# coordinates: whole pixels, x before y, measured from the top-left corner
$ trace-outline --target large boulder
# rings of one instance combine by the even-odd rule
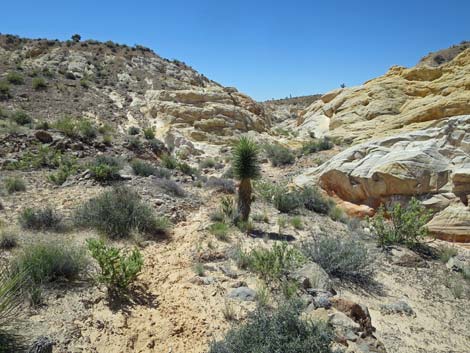
[[[417,195],[425,206],[437,213],[428,226],[431,232],[439,237],[470,241],[470,212],[466,206],[470,192],[469,182],[470,174],[470,115],[466,115],[442,120],[430,128],[413,132],[404,133],[356,145],[347,149],[320,166],[303,174],[296,179],[297,184],[308,184],[317,181],[324,190],[342,199],[359,205],[363,204],[375,208],[382,204],[399,200],[405,201]]]

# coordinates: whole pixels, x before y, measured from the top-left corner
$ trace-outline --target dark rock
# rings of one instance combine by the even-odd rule
[[[327,273],[317,263],[311,262],[306,264],[291,274],[290,273],[290,277],[299,283],[300,287],[306,290],[312,289],[324,291],[332,291],[332,285],[329,277]]]
[[[50,338],[46,337],[38,337],[33,343],[31,347],[28,352],[29,353],[52,353],[53,351],[53,347],[54,343]]]
[[[43,143],[50,143],[54,140],[53,139],[52,135],[47,132],[42,130],[39,130],[35,132],[35,135],[36,139]]]

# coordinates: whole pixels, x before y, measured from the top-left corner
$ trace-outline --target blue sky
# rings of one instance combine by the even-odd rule
[[[67,39],[74,33],[80,33],[83,39],[113,40],[120,43],[146,45],[165,58],[182,60],[210,78],[228,86],[233,86],[259,100],[324,92],[338,87],[343,82],[348,86],[356,85],[384,73],[392,65],[412,66],[426,53],[470,39],[470,0],[383,0],[349,1],[345,0],[235,1],[214,0],[120,1],[80,0],[42,1],[0,0],[2,12],[0,32],[36,38],[40,37]]]

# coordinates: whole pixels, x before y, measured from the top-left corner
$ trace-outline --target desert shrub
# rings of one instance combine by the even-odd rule
[[[415,247],[427,234],[427,229],[425,226],[430,218],[430,213],[420,203],[417,199],[412,198],[406,207],[401,206],[398,202],[393,208],[386,210],[382,205],[378,210],[375,216],[369,220],[372,230],[376,234],[378,242],[381,246],[385,246],[393,244],[403,244],[409,247]],[[388,222],[386,219],[386,214],[390,219]]]
[[[110,146],[112,145],[113,137],[111,135],[105,134],[107,135],[103,135],[103,142],[106,146]]]
[[[12,71],[7,74],[6,78],[8,82],[16,85],[20,85],[24,83],[24,79],[22,75],[20,73]]]
[[[295,161],[295,156],[292,151],[285,147],[277,144],[268,144],[264,146],[267,157],[270,161],[273,166],[279,166],[293,164]]]
[[[236,190],[236,187],[234,181],[230,179],[219,178],[213,177],[211,177],[207,180],[206,185],[207,187],[216,189],[218,191],[223,192],[229,194],[234,194]]]
[[[143,130],[144,136],[147,140],[151,140],[155,139],[155,132],[153,128],[149,127],[150,128],[144,128]]]
[[[222,197],[221,202],[220,208],[222,213],[224,214],[227,219],[231,221],[235,219],[237,211],[236,212],[236,207],[234,198],[229,196],[225,196],[227,197]]]
[[[210,233],[214,235],[218,240],[224,241],[228,241],[229,239],[228,233],[229,229],[229,227],[226,223],[222,222],[217,222],[210,225],[209,228]]]
[[[216,165],[216,161],[212,158],[205,158],[199,162],[199,168],[203,169],[206,168],[214,168]]]
[[[80,82],[80,84],[83,88],[88,89],[90,86],[90,82],[85,78],[81,78],[79,82]]]
[[[156,173],[156,167],[151,164],[138,159],[136,159],[131,162],[131,166],[135,174],[140,176],[147,177]]]
[[[328,137],[322,137],[324,138],[317,139],[313,139],[303,144],[301,150],[303,155],[307,154],[310,154],[315,153],[320,151],[332,149],[334,145]]]
[[[164,167],[168,169],[176,169],[178,165],[178,163],[176,159],[169,154],[165,154],[167,153],[163,154],[161,158],[161,162]]]
[[[277,282],[286,281],[288,272],[293,270],[303,262],[303,257],[299,250],[290,246],[286,242],[274,243],[271,249],[254,249],[250,252],[248,268],[254,272],[260,275],[261,278],[267,282]]]
[[[163,189],[165,193],[178,197],[183,197],[185,196],[185,192],[184,190],[179,184],[172,180],[168,179],[158,179],[157,181],[156,179],[156,184],[159,188]]]
[[[104,182],[119,179],[119,171],[121,167],[121,162],[118,158],[110,156],[97,156],[88,166],[91,176],[96,180],[100,182]]]
[[[97,261],[100,268],[100,272],[97,278],[100,283],[106,285],[111,294],[118,294],[127,291],[132,283],[136,280],[138,275],[141,271],[144,263],[142,255],[138,249],[134,249],[127,255],[122,253],[122,250],[111,246],[107,246],[102,240],[92,239],[87,239],[87,246],[93,258]]]
[[[48,130],[50,129],[50,125],[49,124],[46,120],[41,120],[43,121],[38,121],[35,126],[35,129],[40,130]]]
[[[15,248],[18,244],[18,238],[17,234],[11,231],[7,230],[1,230],[0,233],[0,249],[7,250],[9,250]]]
[[[142,142],[138,136],[128,136],[126,144],[127,144],[127,148],[134,151],[140,151],[143,147],[143,146]]]
[[[10,88],[10,86],[8,82],[3,80],[0,80],[0,97],[4,98],[8,98],[11,97]]]
[[[77,138],[79,135],[76,124],[76,118],[73,118],[69,116],[66,116],[61,118],[54,122],[53,126],[59,131],[61,132],[68,137],[73,138]]]
[[[40,145],[36,151],[27,151],[22,155],[18,161],[12,163],[7,166],[8,169],[21,169],[25,170],[30,169],[36,169],[45,167],[51,168],[55,168],[59,167],[62,159],[65,158],[61,151],[56,150],[46,145]]]
[[[90,141],[96,138],[97,136],[98,130],[94,124],[88,120],[86,120],[82,119],[78,121],[77,126],[78,131],[81,138],[85,140]]]
[[[45,243],[38,243],[29,245],[24,248],[13,261],[13,266],[17,273],[25,272],[34,284],[42,284],[63,279],[70,280],[77,278],[82,271],[87,267],[88,263],[84,252],[81,248],[77,248],[68,244],[63,244],[55,242],[49,242]]]
[[[183,174],[191,176],[197,174],[197,170],[189,165],[188,163],[184,162],[178,162],[177,165],[177,167]]]
[[[19,220],[20,225],[25,229],[38,230],[46,231],[50,230],[57,231],[63,230],[64,226],[63,221],[63,217],[58,213],[50,207],[40,209],[26,208],[20,213]]]
[[[304,226],[301,217],[297,216],[293,217],[290,220],[291,225],[296,229],[300,230],[304,228]]]
[[[38,90],[39,90],[47,88],[47,84],[45,79],[41,77],[34,77],[32,80],[32,85],[33,89]]]
[[[156,167],[155,173],[154,175],[159,178],[169,179],[171,176],[171,172],[169,169],[162,167]]]
[[[199,262],[198,262],[194,264],[193,269],[196,275],[201,277],[205,275],[205,269],[203,264]]]
[[[293,211],[300,207],[304,205],[304,199],[302,193],[296,190],[285,192],[279,192],[274,195],[273,200],[274,205],[280,212],[284,213],[288,213]]]
[[[129,127],[127,132],[128,132],[129,135],[138,135],[140,131],[140,129],[139,128],[135,126],[130,126],[132,127]]]
[[[151,235],[165,234],[167,230],[168,224],[163,218],[156,217],[153,211],[148,205],[144,204],[138,194],[128,188],[122,187],[116,187],[112,189],[104,192],[96,197],[91,199],[76,210],[74,217],[75,224],[78,226],[95,228],[101,233],[106,235],[111,238],[116,239],[129,237],[133,231],[137,231]]]
[[[17,110],[10,115],[10,119],[19,125],[27,125],[32,123],[33,121],[31,117],[25,112],[21,110]]]
[[[98,127],[98,132],[103,135],[109,135],[113,133],[114,132],[114,128],[109,124],[105,123]]]
[[[154,153],[157,155],[161,155],[166,149],[165,144],[161,141],[157,139],[153,138],[148,141],[149,146],[153,153]]]
[[[250,313],[246,320],[242,324],[234,326],[225,334],[223,339],[217,342],[212,342],[209,349],[209,353],[239,353],[243,352],[276,353],[333,353],[331,346],[334,336],[332,330],[323,322],[304,319],[300,317],[303,307],[301,303],[297,301],[291,301],[280,305],[277,309],[271,311],[265,306],[259,306],[254,312]]]
[[[439,258],[443,263],[447,263],[451,258],[456,256],[458,253],[458,251],[456,247],[452,246],[442,246],[439,250]]]
[[[287,188],[278,185],[271,182],[267,180],[258,180],[260,181],[255,181],[254,186],[256,194],[266,201],[272,203],[273,199],[276,194],[283,193],[287,192]]]
[[[49,173],[48,180],[56,185],[62,185],[67,179],[71,175],[75,174],[78,170],[79,167],[76,158],[65,155],[62,155],[60,159],[59,165],[57,171],[50,174]]]
[[[12,194],[16,192],[21,192],[26,190],[26,185],[23,179],[22,179],[18,177],[10,177],[5,179],[5,183],[4,181],[6,191],[10,194]]]
[[[331,200],[324,197],[317,188],[313,187],[306,187],[303,191],[304,205],[306,209],[322,214],[328,214],[334,206],[334,204]]]
[[[329,275],[360,284],[370,282],[374,273],[373,260],[367,248],[364,244],[349,237],[330,236],[326,235],[321,235],[311,240],[302,243],[301,250],[305,257],[320,265]]]

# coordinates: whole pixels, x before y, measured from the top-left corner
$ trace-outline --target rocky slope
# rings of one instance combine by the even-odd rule
[[[102,43],[90,40],[63,42],[43,39],[31,40],[9,35],[0,35],[0,80],[7,80],[9,75],[15,74],[21,77],[21,82],[9,84],[9,93],[4,95],[2,107],[12,109],[24,109],[36,119],[53,120],[65,115],[89,117],[99,123],[111,124],[123,131],[130,125],[157,128],[162,139],[170,132],[197,140],[208,140],[219,143],[226,136],[251,130],[264,131],[270,124],[262,106],[233,88],[226,88],[200,74],[185,64],[176,60],[171,61],[160,57],[148,49],[141,46],[128,47],[111,42]],[[33,88],[34,80],[40,78],[45,86]]]
[[[311,131],[319,135],[327,134],[340,139],[355,143],[375,137],[388,136],[407,131],[411,131],[428,127],[440,119],[470,113],[470,52],[468,41],[440,53],[431,54],[416,66],[411,68],[394,66],[383,76],[371,80],[360,86],[340,89],[327,93],[301,113],[297,123],[299,132],[305,134]]]

